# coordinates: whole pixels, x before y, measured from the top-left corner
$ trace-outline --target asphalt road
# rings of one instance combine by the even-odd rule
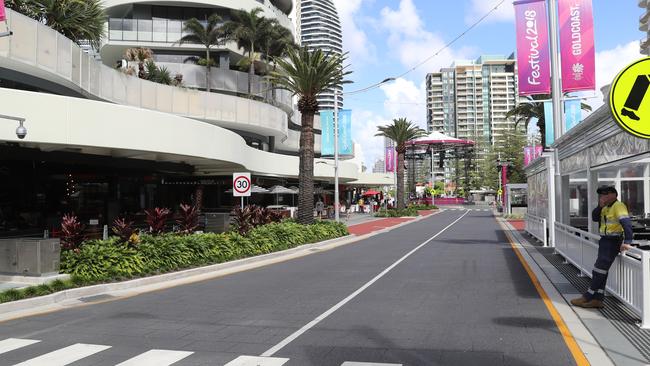
[[[123,299],[0,323],[0,364],[48,365],[115,365],[139,356],[132,365],[249,365],[232,361],[244,355],[289,359],[284,366],[339,366],[346,362],[360,362],[411,365],[569,365],[575,363],[541,299],[491,213],[476,211],[448,211],[356,243],[269,266],[220,278]],[[249,363],[262,366],[282,365],[282,360]]]

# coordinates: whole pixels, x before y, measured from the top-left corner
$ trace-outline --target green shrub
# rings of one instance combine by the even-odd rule
[[[341,237],[349,234],[347,227],[340,223],[321,221],[311,225],[302,225],[290,220],[254,227],[245,237],[236,232],[216,234],[211,233],[183,235],[169,233],[155,236],[145,234],[140,237],[140,243],[136,248],[123,243],[116,237],[105,240],[92,240],[84,242],[79,249],[61,252],[61,272],[71,274],[70,280],[57,280],[50,283],[26,288],[21,290],[11,289],[0,293],[0,303],[36,296],[41,296],[71,288],[106,282],[126,279],[201,265],[223,262],[292,248],[301,245]]]
[[[394,209],[389,209],[387,210],[383,209],[376,213],[374,217],[414,217],[419,215],[418,211],[419,210],[413,207],[409,207],[402,210]]]
[[[435,205],[416,204],[413,204],[408,207],[409,208],[413,208],[417,210],[434,210],[439,208]]]

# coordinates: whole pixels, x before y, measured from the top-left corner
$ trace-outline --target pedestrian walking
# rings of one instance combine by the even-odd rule
[[[618,200],[618,194],[614,186],[601,186],[597,191],[599,198],[599,206],[592,211],[592,220],[599,223],[599,230],[601,238],[599,241],[598,254],[592,273],[591,285],[585,294],[579,298],[574,299],[570,302],[575,306],[586,308],[602,308],[609,269],[619,253],[630,248],[633,240],[633,234],[631,222],[626,205]]]
[[[315,206],[316,206],[315,208],[317,213],[317,217],[320,219],[322,219],[322,215],[324,208],[324,204],[321,199],[319,199]]]

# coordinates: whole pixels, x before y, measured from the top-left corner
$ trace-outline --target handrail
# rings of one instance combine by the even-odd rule
[[[645,329],[650,329],[650,251],[640,250],[636,248],[632,248],[618,255],[609,271],[607,286],[608,292],[619,299],[641,318],[640,326]],[[598,254],[599,236],[589,233],[559,222],[554,222],[556,241],[555,250],[574,266],[584,275],[591,277],[594,264]]]
[[[548,239],[547,222],[545,218],[543,218],[527,213],[525,216],[525,230],[531,235],[541,242],[545,246],[549,246]]]

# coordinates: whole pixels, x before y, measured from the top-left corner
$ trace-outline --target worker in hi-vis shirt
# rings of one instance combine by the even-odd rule
[[[599,206],[592,211],[592,220],[599,223],[599,230],[601,238],[599,241],[598,254],[592,273],[592,280],[588,291],[579,298],[571,300],[572,305],[587,308],[602,308],[608,272],[619,252],[629,249],[633,239],[632,225],[626,205],[618,200],[618,194],[614,186],[604,186],[597,189],[599,197]]]

